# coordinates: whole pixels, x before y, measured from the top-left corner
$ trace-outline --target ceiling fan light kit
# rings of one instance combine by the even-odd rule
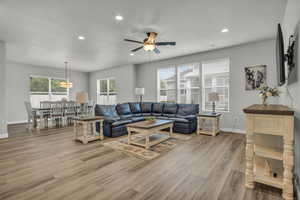
[[[158,46],[168,46],[166,45],[175,46],[176,44],[176,42],[156,42],[157,33],[153,32],[148,32],[147,35],[148,37],[143,40],[145,41],[142,42],[134,40],[128,39],[124,39],[124,41],[136,43],[141,44],[143,45],[135,49],[131,50],[131,52],[135,52],[141,49],[143,49],[148,52],[154,51],[157,55],[158,53],[159,55],[160,51],[157,47]]]

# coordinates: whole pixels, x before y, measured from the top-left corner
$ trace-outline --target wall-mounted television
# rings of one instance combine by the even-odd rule
[[[279,23],[278,26],[276,41],[276,56],[277,74],[277,82],[278,86],[283,86],[281,85],[285,84],[286,79],[285,72],[285,58],[284,47],[284,43],[282,31],[281,26]]]

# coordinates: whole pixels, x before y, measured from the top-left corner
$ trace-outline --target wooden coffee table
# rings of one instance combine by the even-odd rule
[[[127,125],[128,135],[128,144],[132,144],[140,146],[145,147],[145,149],[149,149],[150,147],[160,143],[168,139],[172,136],[173,130],[173,120],[160,120],[158,119],[154,121],[143,121],[130,124]],[[137,141],[131,139],[133,133],[135,133],[140,134],[145,136],[144,138]],[[169,128],[169,132],[161,130],[166,129]]]
[[[104,118],[99,116],[86,116],[84,117],[75,117],[74,120],[74,128],[75,140],[79,140],[80,141],[84,144],[86,144],[91,141],[98,140],[102,140],[104,139],[103,132],[103,122]],[[100,122],[100,132],[97,132],[96,129],[96,123]]]

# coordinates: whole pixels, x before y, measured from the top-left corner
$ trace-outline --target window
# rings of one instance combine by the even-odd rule
[[[39,107],[41,101],[57,101],[62,99],[63,98],[68,98],[68,89],[64,88],[60,88],[59,84],[61,82],[65,80],[61,79],[45,77],[31,76],[30,79],[30,100],[33,107]]]
[[[116,80],[113,78],[109,78],[107,79],[97,80],[97,104],[108,105],[116,104],[117,100],[117,99]]]
[[[179,81],[178,88],[178,103],[185,103],[189,104],[194,103],[200,103],[200,79],[199,66],[197,65],[184,65],[182,66],[178,66],[178,77]]]
[[[191,64],[189,65],[182,65],[174,67],[166,68],[162,68],[158,70],[159,90],[158,101],[163,102],[167,102],[190,103],[200,103],[200,81],[199,64]]]
[[[159,87],[159,101],[162,102],[176,102],[176,81],[175,76],[176,78],[176,75],[174,66],[173,68],[166,68],[160,69],[158,73]]]
[[[219,100],[216,104],[216,110],[219,111],[228,112],[229,110],[229,67],[230,63],[229,59],[223,59],[221,60],[210,61],[204,62],[202,64],[202,109],[205,111],[211,111],[212,109],[212,102],[208,102],[208,94],[212,92],[217,92],[219,95]]]

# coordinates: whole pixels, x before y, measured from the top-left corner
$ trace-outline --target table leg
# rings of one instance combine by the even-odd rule
[[[216,136],[217,130],[217,120],[215,117],[212,121],[212,135],[215,136]]]
[[[128,129],[128,143],[130,146],[131,142],[131,131],[129,127]]]
[[[197,119],[197,135],[201,134],[200,133],[201,125],[200,124],[200,120],[201,120],[199,116]]]
[[[78,137],[77,132],[77,123],[75,122],[74,121],[73,130],[75,138],[73,139],[77,140]]]
[[[96,122],[92,122],[91,124],[92,128],[93,135],[94,135],[98,134],[96,130]]]
[[[147,133],[146,138],[145,149],[149,149],[149,135]]]
[[[253,139],[253,135],[247,134],[246,137],[246,175],[245,184],[247,188],[249,188],[253,189],[254,187],[254,154]]]
[[[83,144],[87,144],[88,142],[87,138],[88,136],[88,124],[86,123],[84,123],[82,124],[83,128]]]
[[[103,140],[104,140],[103,129],[103,120],[101,120],[99,124],[100,131],[99,129],[100,139]]]
[[[44,116],[43,112],[40,112],[40,120],[39,124],[37,128],[38,130],[42,129],[43,125],[43,116]]]
[[[171,126],[170,129],[169,134],[170,138],[172,138],[173,130],[173,126]]]
[[[292,200],[293,198],[293,174],[294,160],[294,156],[293,154],[294,150],[293,145],[294,141],[290,139],[284,137],[284,141],[283,160],[283,165],[284,169],[283,176],[283,193],[282,195],[284,200]]]

